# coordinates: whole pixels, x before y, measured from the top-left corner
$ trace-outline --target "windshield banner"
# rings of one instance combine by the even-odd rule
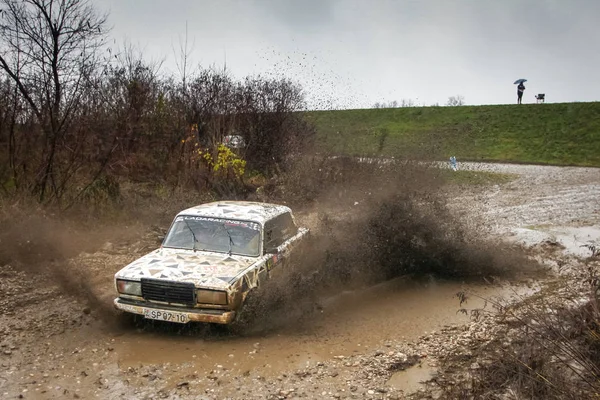
[[[215,218],[195,216],[180,216],[176,218],[176,221],[201,221],[216,222],[224,224],[233,226],[237,226],[251,229],[256,230],[260,230],[260,227],[258,223],[246,221],[234,220],[219,218]]]

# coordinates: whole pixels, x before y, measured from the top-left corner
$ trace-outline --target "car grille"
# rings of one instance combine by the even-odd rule
[[[193,305],[196,303],[195,292],[195,285],[190,282],[176,282],[153,279],[142,278],[141,283],[142,297],[147,300],[171,303],[176,303],[188,305]]]

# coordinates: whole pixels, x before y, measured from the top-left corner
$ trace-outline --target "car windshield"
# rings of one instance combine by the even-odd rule
[[[253,222],[191,216],[177,216],[166,237],[162,247],[216,252],[257,257],[260,253],[260,224]]]

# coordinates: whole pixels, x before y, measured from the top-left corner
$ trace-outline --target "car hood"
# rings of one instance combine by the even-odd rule
[[[224,289],[230,286],[238,275],[253,264],[257,262],[259,258],[246,257],[228,254],[174,249],[162,248],[154,251],[131,263],[116,274],[117,278],[136,280],[143,278],[163,279],[180,282],[192,282],[198,287],[203,287],[219,289]]]

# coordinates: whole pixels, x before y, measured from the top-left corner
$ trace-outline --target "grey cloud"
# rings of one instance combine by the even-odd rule
[[[166,57],[165,68],[173,65],[171,46],[184,31],[185,21],[189,22],[190,36],[196,40],[194,59],[203,64],[222,63],[226,51],[228,68],[238,76],[267,72],[284,73],[305,84],[309,93],[316,98],[335,97],[335,104],[368,106],[376,101],[412,98],[428,104],[445,102],[448,96],[462,94],[469,103],[512,103],[515,99],[513,81],[521,76],[530,79],[526,96],[531,101],[535,91],[547,92],[550,101],[594,100],[599,98],[600,84],[595,78],[600,58],[596,51],[600,44],[597,19],[600,14],[600,0],[306,0],[302,1],[284,0],[95,0],[100,6],[112,8],[110,20],[115,27],[113,36],[120,39],[124,36],[146,47],[148,54]]]
[[[321,28],[332,23],[333,13],[333,8],[337,2],[332,1],[314,0],[305,0],[301,1],[287,0],[255,0],[250,3],[263,10],[268,22],[266,23],[277,23],[286,25],[289,29],[307,31]]]

